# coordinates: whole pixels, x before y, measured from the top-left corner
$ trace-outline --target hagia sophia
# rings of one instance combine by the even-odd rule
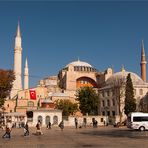
[[[113,68],[108,68],[102,72],[99,71],[94,67],[88,63],[80,60],[73,61],[60,69],[58,74],[54,76],[50,76],[39,81],[39,84],[33,88],[29,88],[29,66],[27,59],[25,63],[24,74],[22,74],[22,50],[23,52],[22,45],[21,36],[20,25],[18,24],[16,33],[14,51],[14,71],[16,79],[13,83],[13,86],[9,100],[8,98],[4,105],[7,113],[12,113],[16,112],[22,114],[27,114],[27,116],[31,116],[32,112],[36,113],[38,108],[42,108],[45,102],[51,105],[55,100],[62,99],[68,99],[75,102],[76,94],[76,90],[84,86],[89,86],[94,88],[99,93],[100,97],[99,116],[108,116],[112,117],[115,116],[119,117],[119,107],[118,103],[116,99],[116,95],[113,88],[115,84],[121,79],[125,82],[128,74],[130,73],[133,84],[135,97],[137,104],[137,110],[139,110],[139,103],[142,97],[145,96],[148,91],[148,84],[146,81],[146,58],[143,40],[141,47],[141,76],[129,71],[126,71],[124,67],[118,72],[114,72]],[[124,96],[122,96],[122,101],[120,106],[120,110],[121,110],[124,117]],[[22,79],[23,81],[22,75],[24,75],[24,88],[22,85]],[[125,85],[123,88],[123,94],[125,91]],[[36,96],[31,96],[30,91],[32,91],[32,94]],[[120,93],[121,90],[118,90],[118,93]],[[32,99],[31,97],[36,97]],[[56,111],[61,113],[58,110]]]

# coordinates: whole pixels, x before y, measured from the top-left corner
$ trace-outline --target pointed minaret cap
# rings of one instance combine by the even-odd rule
[[[141,44],[141,62],[146,62],[145,52],[144,47],[144,43],[142,39]]]
[[[21,37],[20,27],[19,20],[18,23],[16,34],[17,37]]]
[[[27,57],[25,63],[25,68],[28,68],[28,62]]]

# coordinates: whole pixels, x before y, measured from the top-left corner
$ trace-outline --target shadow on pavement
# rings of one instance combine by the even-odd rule
[[[114,137],[117,138],[115,137],[123,138],[123,137],[139,139],[142,138],[142,139],[144,138],[148,138],[148,131],[144,131],[142,132],[134,130],[124,129],[122,129],[118,128],[120,129],[104,130],[105,131],[101,130],[99,132],[99,129],[95,131],[96,130],[90,131],[83,131],[79,133],[82,134],[92,135],[99,136],[110,137]]]

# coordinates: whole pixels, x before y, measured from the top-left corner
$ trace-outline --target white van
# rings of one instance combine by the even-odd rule
[[[148,128],[148,113],[136,112],[131,112],[133,113],[129,114],[127,121],[127,127],[132,129],[136,129],[142,131],[147,130]]]

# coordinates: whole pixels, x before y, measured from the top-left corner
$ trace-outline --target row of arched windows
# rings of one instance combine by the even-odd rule
[[[74,66],[74,71],[89,71],[96,72],[96,69],[91,67],[81,66]]]
[[[51,124],[57,125],[58,123],[58,116],[53,116],[53,123]],[[50,116],[46,116],[45,119],[46,126],[49,122],[51,122],[51,117]],[[40,120],[42,124],[43,120],[43,118],[40,114],[40,116],[38,116],[38,120]]]

